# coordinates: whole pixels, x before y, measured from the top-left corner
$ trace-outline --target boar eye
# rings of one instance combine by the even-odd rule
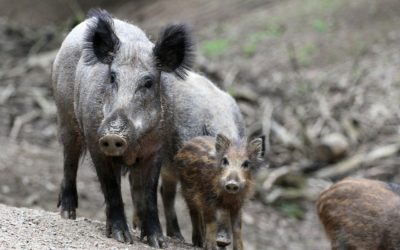
[[[246,169],[247,168],[249,168],[250,164],[251,163],[247,160],[243,162],[242,167]]]
[[[111,72],[110,77],[110,83],[114,84],[116,80],[116,77],[115,72]]]
[[[152,87],[153,83],[153,78],[149,76],[147,76],[146,78],[145,76],[144,83],[144,87],[148,89],[150,89]]]
[[[229,162],[227,158],[225,156],[222,160],[222,164],[225,166],[229,165]]]

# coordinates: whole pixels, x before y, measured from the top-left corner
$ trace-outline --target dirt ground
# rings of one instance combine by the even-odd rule
[[[250,137],[262,133],[266,124],[271,123],[271,136],[270,169],[263,172],[260,178],[258,196],[248,203],[244,211],[244,238],[247,249],[330,249],[315,213],[314,202],[318,193],[334,181],[347,176],[372,178],[400,183],[399,164],[400,80],[400,32],[397,27],[400,22],[400,2],[393,0],[319,0],[183,1],[179,0],[130,2],[120,0],[117,5],[101,1],[114,16],[131,21],[146,30],[152,37],[156,37],[159,28],[165,23],[183,20],[193,25],[197,40],[198,55],[196,70],[202,72],[235,97],[245,117]],[[11,206],[39,208],[55,212],[59,186],[62,176],[62,153],[58,143],[55,110],[50,88],[50,66],[56,50],[68,30],[90,4],[70,9],[70,16],[77,15],[68,21],[64,16],[53,15],[60,8],[49,5],[51,15],[27,22],[33,13],[23,11],[30,1],[19,1],[9,12],[1,9],[0,28],[0,202]],[[90,160],[86,159],[78,171],[79,216],[104,222],[104,201]],[[324,163],[315,150],[323,137],[333,133],[342,135],[348,144],[347,156]],[[185,238],[189,242],[191,226],[184,202],[179,196],[177,207]],[[344,172],[336,172],[338,165],[360,154],[365,158],[360,164]],[[123,179],[123,192],[127,216],[131,217],[132,209],[127,180]],[[274,181],[271,186],[266,185],[272,175],[283,169],[289,169],[285,179]],[[266,115],[267,106],[273,106],[272,118]],[[321,173],[324,169],[333,170],[331,175]],[[371,152],[380,153],[378,157],[369,157]],[[163,221],[163,212],[160,205],[160,217]],[[0,1],[0,8],[8,4]]]

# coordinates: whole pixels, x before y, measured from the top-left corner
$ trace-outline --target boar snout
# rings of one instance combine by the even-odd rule
[[[229,192],[227,193],[232,193],[232,194],[236,193],[240,191],[240,186],[238,182],[236,181],[228,181],[225,185],[224,187],[225,191]]]
[[[238,172],[236,171],[229,171],[229,173],[226,177],[222,179],[222,185],[224,190],[229,193],[234,194],[238,193],[242,190],[243,186],[243,184]]]
[[[110,135],[106,135],[101,138],[100,137],[99,144],[100,148],[103,153],[108,156],[121,156],[125,152],[127,148],[127,144],[126,140],[122,137],[118,135],[114,134],[108,134]]]

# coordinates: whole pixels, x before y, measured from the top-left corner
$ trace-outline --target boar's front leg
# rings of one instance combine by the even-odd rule
[[[203,216],[205,227],[205,238],[204,249],[209,250],[216,250],[217,248],[216,239],[217,229],[216,214],[216,210],[213,206],[203,207]]]
[[[167,247],[167,244],[163,235],[158,215],[157,200],[157,193],[158,181],[160,173],[161,165],[160,161],[154,155],[145,159],[140,159],[139,163],[132,168],[134,168],[130,173],[131,192],[135,209],[135,213],[139,218],[141,229],[141,238],[147,237],[148,244],[153,247],[162,248]]]
[[[233,236],[233,250],[242,250],[243,248],[242,229],[241,214],[241,210],[239,209],[240,210],[235,210],[231,211],[231,221]]]
[[[230,232],[230,223],[231,221],[230,214],[229,210],[223,209],[219,209],[217,213],[218,215],[217,224],[218,222],[218,228],[216,242],[217,240],[217,245],[222,248],[227,246],[230,245],[231,241]]]
[[[133,239],[129,231],[124,210],[123,200],[122,199],[120,182],[121,174],[121,167],[92,149],[91,151],[91,155],[101,187],[103,193],[105,198],[107,223],[106,224],[106,231],[107,237],[112,237],[120,242],[133,243]]]
[[[60,129],[61,143],[62,141],[64,152],[64,167],[63,180],[61,186],[57,207],[59,207],[62,218],[75,219],[76,217],[76,209],[78,206],[78,198],[76,185],[76,181],[77,173],[82,147],[82,142],[80,136],[75,132],[76,130],[61,125]]]

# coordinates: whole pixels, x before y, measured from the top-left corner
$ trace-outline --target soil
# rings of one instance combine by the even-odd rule
[[[11,207],[0,204],[0,220],[1,224],[0,229],[0,244],[2,249],[95,249],[153,249],[139,240],[140,232],[136,231],[132,232],[136,240],[133,245],[118,244],[112,239],[104,237],[105,231],[105,223],[85,218],[78,218],[75,220],[64,220],[60,218],[59,214],[45,211],[40,209],[32,209]],[[168,243],[170,248],[180,250],[187,249],[191,249],[190,245],[170,240]]]
[[[120,1],[114,4],[109,1],[93,1],[97,5],[104,6],[115,16],[128,20],[145,29],[152,37],[156,37],[159,28],[166,23],[181,20],[191,23],[197,38],[199,56],[196,69],[206,75],[235,97],[245,117],[250,136],[260,135],[266,119],[264,109],[266,102],[273,106],[272,120],[291,136],[286,141],[276,129],[271,131],[270,171],[289,166],[297,166],[306,162],[316,166],[313,172],[331,165],[317,161],[314,149],[321,137],[334,133],[341,133],[349,144],[349,156],[378,147],[398,143],[400,116],[398,101],[400,97],[400,32],[397,27],[400,20],[400,2],[395,0],[317,0],[185,1],[181,0],[157,1]],[[49,0],[52,4],[26,8],[30,1],[21,1],[13,6],[7,1],[0,1],[0,57],[0,202],[10,206],[36,208],[31,210],[0,206],[0,238],[9,237],[10,241],[0,244],[24,244],[38,249],[44,244],[49,247],[58,248],[69,246],[79,248],[96,247],[101,248],[126,247],[104,237],[104,223],[91,220],[104,221],[104,199],[89,159],[85,159],[78,172],[79,207],[77,213],[81,218],[75,222],[59,219],[55,213],[58,193],[62,175],[62,150],[57,140],[56,113],[50,87],[50,69],[54,54],[68,30],[93,3],[78,3],[78,8],[72,8],[68,17],[56,13],[63,10],[62,1],[57,5]],[[314,203],[316,195],[334,181],[347,176],[365,177],[400,183],[398,153],[386,158],[364,163],[356,169],[331,179],[316,178],[312,173],[300,173],[301,180],[311,184],[314,195],[281,201],[269,205],[264,198],[283,188],[300,188],[299,180],[278,182],[270,189],[263,189],[261,180],[257,196],[246,205],[243,216],[245,245],[247,249],[330,249],[315,212]],[[185,239],[190,242],[191,227],[185,204],[178,194],[177,208]],[[123,179],[123,194],[127,216],[131,221],[132,209],[127,180]],[[43,233],[20,226],[35,222],[37,217],[45,229]],[[46,225],[56,225],[60,233],[52,236]],[[164,218],[161,202],[159,201],[160,219]],[[32,241],[24,242],[21,236],[26,234]],[[52,243],[46,239],[56,239],[58,243]],[[13,222],[3,227],[5,220]]]

